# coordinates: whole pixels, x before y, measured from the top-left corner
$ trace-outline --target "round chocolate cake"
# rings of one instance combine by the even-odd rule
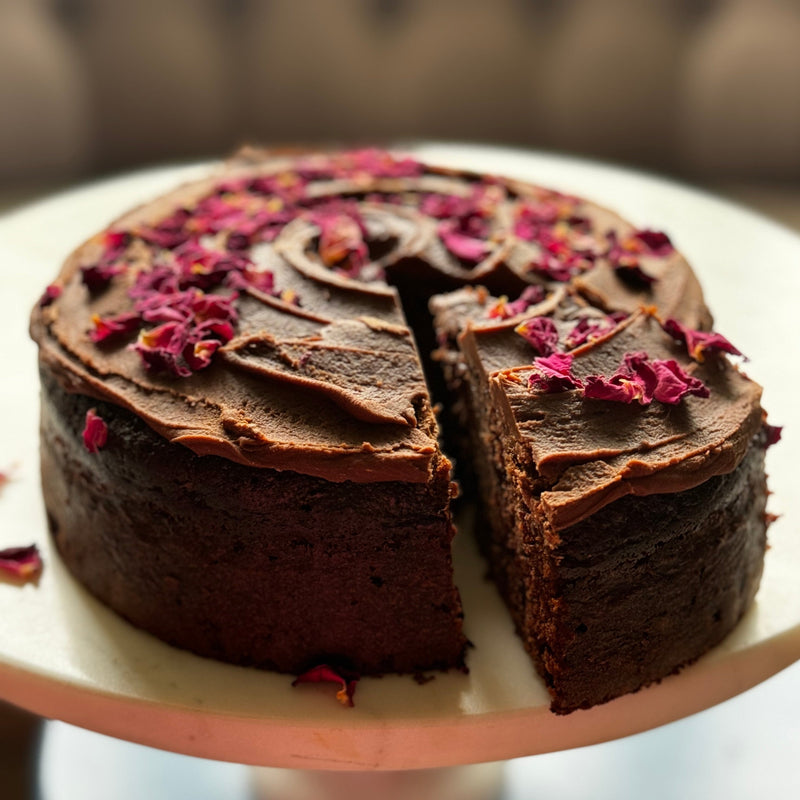
[[[774,436],[759,405],[760,389],[731,363],[734,345],[715,332],[693,271],[663,232],[641,230],[588,201],[505,178],[441,169],[379,151],[284,156],[248,149],[208,177],[127,214],[74,252],[32,313],[32,334],[41,347],[43,491],[52,533],[66,566],[90,591],[126,618],[170,643],[213,658],[298,674],[324,666],[338,676],[463,668],[466,643],[451,561],[452,465],[441,449],[433,402],[444,404],[443,420],[463,468],[477,475],[482,519],[477,538],[529,652],[552,692],[555,712],[594,705],[665,676],[716,644],[738,621],[758,588],[766,534],[764,449]]]

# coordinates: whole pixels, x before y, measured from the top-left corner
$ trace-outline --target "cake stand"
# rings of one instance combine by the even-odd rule
[[[765,386],[764,403],[774,424],[786,424],[783,441],[768,452],[772,512],[781,516],[772,527],[762,586],[752,610],[724,643],[676,676],[602,706],[561,717],[549,712],[547,692],[534,672],[494,588],[483,579],[484,568],[464,529],[455,542],[456,579],[463,593],[467,635],[476,647],[468,653],[469,674],[438,674],[422,685],[402,675],[361,680],[353,709],[338,705],[329,686],[290,687],[290,677],[218,663],[175,649],[132,627],[92,598],[67,572],[50,546],[38,485],[36,352],[26,335],[28,312],[69,251],[124,210],[205,172],[207,165],[148,170],[72,190],[14,212],[0,220],[0,352],[3,375],[0,410],[4,423],[0,459],[13,476],[0,495],[0,547],[37,543],[46,563],[38,584],[0,582],[0,697],[36,713],[123,739],[178,753],[251,765],[339,771],[404,770],[487,762],[566,749],[626,736],[687,716],[742,692],[800,659],[800,553],[798,496],[792,478],[800,451],[800,432],[792,423],[800,379],[793,306],[800,292],[800,237],[761,216],[693,189],[658,178],[597,163],[511,150],[457,145],[428,145],[414,148],[420,157],[433,162],[514,176],[585,196],[614,208],[639,226],[665,229],[696,270],[716,315],[716,326],[751,358],[746,371]]]

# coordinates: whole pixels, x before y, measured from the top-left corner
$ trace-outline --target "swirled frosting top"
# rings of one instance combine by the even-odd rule
[[[605,313],[631,312],[646,303],[696,329],[709,328],[710,318],[693,272],[663,233],[636,229],[616,215],[587,201],[513,180],[438,168],[376,150],[345,153],[285,156],[247,150],[209,176],[126,214],[72,254],[32,315],[32,333],[40,346],[40,357],[67,389],[116,403],[132,411],[161,435],[200,454],[216,454],[248,465],[291,470],[336,481],[427,480],[439,454],[437,430],[413,334],[407,324],[400,299],[420,303],[435,292],[472,284],[516,296],[528,286],[569,286]]]

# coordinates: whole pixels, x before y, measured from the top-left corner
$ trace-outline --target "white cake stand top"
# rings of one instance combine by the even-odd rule
[[[696,269],[716,314],[717,326],[752,358],[746,370],[765,386],[764,403],[774,423],[786,425],[783,441],[768,453],[773,512],[782,515],[772,528],[763,582],[755,605],[730,638],[698,662],[657,685],[599,707],[562,717],[550,713],[547,693],[528,660],[494,588],[483,580],[483,567],[467,536],[460,536],[456,550],[457,580],[464,596],[467,635],[476,646],[469,654],[470,674],[439,674],[424,686],[402,675],[360,681],[353,710],[337,704],[331,686],[290,687],[291,677],[222,664],[179,651],[128,625],[92,598],[67,573],[50,545],[39,493],[36,352],[25,334],[29,310],[68,252],[122,212],[206,171],[198,166],[151,170],[71,190],[0,219],[0,354],[3,373],[0,413],[4,422],[0,468],[14,465],[14,478],[0,494],[0,548],[35,542],[44,554],[45,568],[38,585],[0,584],[0,697],[31,711],[125,739],[186,754],[258,765],[354,770],[419,768],[503,759],[590,744],[635,733],[686,716],[735,695],[800,659],[800,507],[793,479],[800,443],[795,409],[800,380],[794,303],[800,295],[800,237],[760,216],[697,191],[667,181],[605,165],[546,155],[472,146],[430,145],[418,148],[419,156],[432,162],[514,176],[585,196],[618,210],[636,224],[666,229]]]

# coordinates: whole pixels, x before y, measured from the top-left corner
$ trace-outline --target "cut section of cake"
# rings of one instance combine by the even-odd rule
[[[524,643],[553,694],[553,710],[562,713],[598,704],[662,678],[722,640],[746,611],[759,584],[766,541],[764,454],[769,434],[759,402],[761,389],[733,366],[722,352],[738,352],[723,337],[659,319],[651,308],[612,316],[591,306],[579,295],[562,290],[506,319],[497,319],[498,300],[473,290],[462,290],[431,301],[443,340],[452,342],[453,327],[461,325],[459,352],[445,346],[454,391],[460,394],[482,500],[478,538]]]

